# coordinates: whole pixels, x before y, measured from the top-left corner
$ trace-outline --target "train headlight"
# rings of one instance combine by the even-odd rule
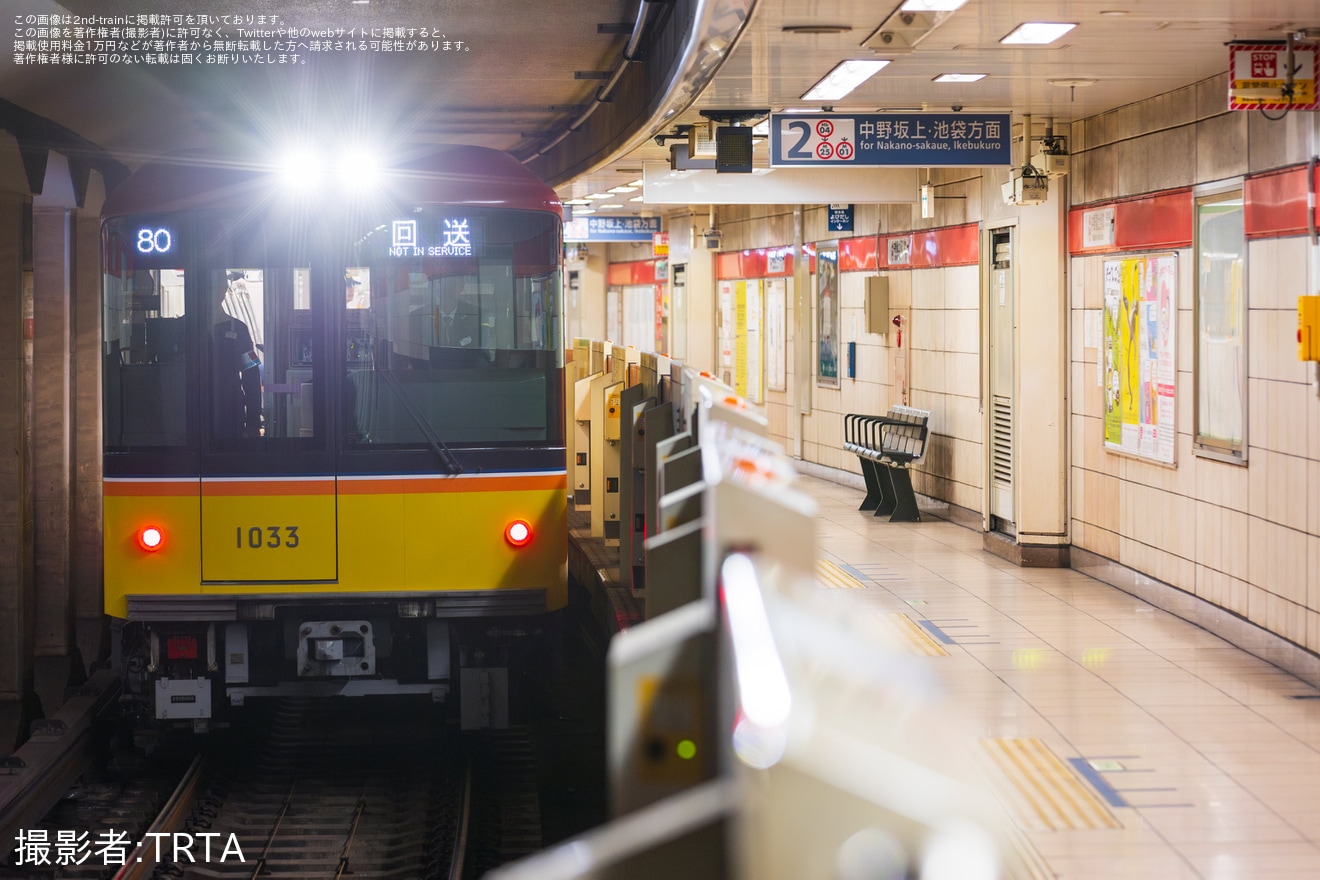
[[[530,542],[532,538],[532,530],[529,524],[523,520],[514,520],[506,526],[505,535],[506,540],[514,547],[520,547],[524,546]]]
[[[148,525],[141,528],[137,535],[137,540],[141,548],[148,552],[155,552],[163,545],[164,539],[163,531],[159,527],[152,525]]]
[[[368,190],[378,185],[381,177],[381,168],[376,158],[366,151],[359,150],[346,153],[340,157],[336,166],[337,177],[340,184],[351,189]]]
[[[282,157],[277,166],[280,176],[287,187],[300,191],[311,191],[321,183],[325,171],[321,158],[308,151],[293,151]]]

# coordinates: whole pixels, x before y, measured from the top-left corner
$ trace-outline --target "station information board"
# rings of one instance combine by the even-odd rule
[[[661,217],[611,216],[598,217],[592,216],[574,218],[564,224],[564,241],[569,242],[587,242],[630,241],[653,242],[655,235],[661,232]]]
[[[811,166],[824,167],[887,166],[900,167],[978,167],[1011,165],[1011,119],[1010,114],[956,113],[802,114],[771,114],[771,167]]]

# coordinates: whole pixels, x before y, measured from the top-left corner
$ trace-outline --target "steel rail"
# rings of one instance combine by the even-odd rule
[[[357,802],[345,843],[339,858],[336,872],[334,876],[335,880],[340,880],[348,870],[349,860],[349,854],[353,845],[360,821],[366,806],[366,794],[364,793]]]
[[[472,781],[471,780],[471,769],[469,765],[464,771],[463,789],[453,847],[453,852],[448,880],[462,880],[463,874],[470,818]]]
[[[256,861],[251,880],[256,880],[265,869],[271,849],[278,834],[283,820],[287,815],[290,808],[292,796],[296,785],[296,780],[291,783],[269,833],[261,854]]]
[[[156,818],[126,859],[125,863],[113,876],[113,880],[138,880],[154,869],[159,848],[148,845],[148,840],[159,840],[159,835],[170,835],[181,827],[196,799],[197,792],[203,778],[206,761],[199,755],[194,759],[180,782]]]

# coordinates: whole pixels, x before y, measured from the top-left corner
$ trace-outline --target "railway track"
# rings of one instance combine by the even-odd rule
[[[31,823],[47,841],[45,864],[36,864],[32,847],[21,864],[0,864],[0,877],[141,880],[153,878],[384,878],[465,880],[540,848],[541,833],[534,750],[525,730],[463,735],[445,725],[441,712],[415,701],[284,701],[261,710],[251,705],[241,724],[203,739],[165,737],[149,757],[118,758],[84,778],[42,821]],[[57,864],[56,835],[83,841],[81,863]],[[120,846],[108,852],[102,843],[113,832]]]
[[[224,754],[209,757],[209,768],[201,771],[191,809],[178,829],[161,829],[169,846],[152,874],[127,871],[116,877],[127,880],[140,876],[162,878],[450,878],[453,862],[463,859],[467,780],[459,740],[444,728],[438,715],[424,720],[417,717],[415,702],[381,704],[286,700],[279,704],[261,743],[238,743]],[[177,841],[193,843],[188,855],[172,850]],[[199,841],[211,845],[207,859],[199,856]]]

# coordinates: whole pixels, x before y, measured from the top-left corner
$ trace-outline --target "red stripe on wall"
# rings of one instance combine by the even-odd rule
[[[1074,255],[1170,248],[1188,247],[1192,245],[1193,211],[1192,189],[1183,188],[1125,200],[1087,205],[1070,210],[1068,219],[1069,235],[1069,252]],[[1083,246],[1083,218],[1085,213],[1110,206],[1114,208],[1114,244],[1088,248]]]
[[[860,271],[918,269],[979,264],[980,228],[976,223],[950,227],[879,236],[880,249],[877,256],[877,237],[873,235],[843,240],[839,244],[839,271]],[[911,238],[909,257],[910,263],[890,266],[888,262],[888,242],[890,238]]]
[[[1191,189],[1179,189],[1134,199],[1089,205],[1071,209],[1069,213],[1069,251],[1073,255],[1142,250],[1166,247],[1191,247],[1193,238],[1194,198]],[[1302,164],[1249,177],[1244,182],[1244,212],[1245,234],[1248,239],[1283,237],[1305,234],[1307,230],[1307,168]],[[1087,248],[1082,247],[1084,213],[1110,206],[1114,207],[1115,243],[1111,246]],[[1320,167],[1316,168],[1315,187],[1320,190]]]
[[[873,271],[879,268],[877,261],[877,237],[872,235],[862,237],[846,239],[839,241],[838,265],[840,271]]]
[[[664,283],[666,279],[664,274],[657,280],[655,268],[657,260],[648,260],[613,263],[608,266],[607,284],[618,286]]]
[[[1188,188],[1116,204],[1115,227],[1116,246],[1121,250],[1136,250],[1167,247],[1189,247],[1192,243],[1193,215],[1192,189]]]
[[[1244,219],[1247,238],[1279,237],[1307,233],[1307,200],[1306,167],[1299,166],[1248,178],[1244,186]]]
[[[776,248],[721,252],[716,255],[716,279],[721,280],[729,280],[768,277],[784,277],[792,275],[794,270],[794,261],[791,248],[785,247]],[[770,255],[783,256],[784,264],[782,271],[769,271]]]
[[[979,227],[976,223],[912,233],[912,238],[909,267],[915,269],[967,265],[976,265],[979,261]]]

